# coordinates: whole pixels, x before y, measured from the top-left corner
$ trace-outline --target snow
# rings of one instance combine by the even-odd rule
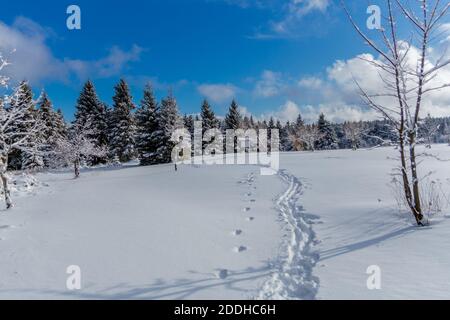
[[[450,225],[448,207],[439,215],[432,217],[430,227],[416,228],[408,215],[400,214],[389,181],[397,152],[392,146],[370,150],[346,150],[311,152],[281,153],[279,175],[261,177],[259,166],[241,165],[192,166],[180,165],[176,173],[172,165],[141,167],[132,164],[120,167],[82,170],[80,179],[74,180],[71,172],[40,173],[35,176],[18,175],[17,189],[13,189],[14,209],[0,212],[0,298],[75,299],[396,299],[448,299],[450,279]],[[447,162],[427,157],[420,168],[422,175],[434,170],[433,178],[439,181],[447,195],[450,188],[450,167]],[[73,265],[80,265],[82,289],[71,291],[66,288],[67,268]],[[381,290],[369,290],[366,283],[369,276],[366,272],[370,266],[379,266],[381,273]],[[434,145],[425,152],[438,154],[439,159],[450,159],[450,146]]]
[[[0,298],[98,298],[139,299],[252,298],[269,272],[268,261],[277,255],[281,229],[273,210],[273,193],[282,192],[282,185],[276,176],[262,177],[254,175],[260,168],[252,166],[235,166],[203,167],[183,166],[175,173],[171,164],[151,167],[125,167],[114,170],[104,169],[83,171],[79,180],[72,179],[72,173],[41,174],[37,178],[52,186],[37,196],[18,198],[14,210],[0,215],[0,225],[16,227],[12,229],[0,229],[0,251]],[[66,268],[71,265],[77,265],[81,267],[82,290],[69,292],[66,287]],[[237,228],[242,231],[239,235],[232,235]],[[251,207],[249,212],[242,212],[243,207]],[[256,202],[249,202],[248,192]],[[246,221],[250,214],[255,218],[251,221]]]
[[[319,217],[312,226],[320,243],[317,247],[320,258],[313,273],[321,280],[317,298],[322,299],[448,299],[450,279],[450,255],[447,250],[450,246],[450,225],[448,209],[433,219],[430,227],[416,228],[408,215],[399,215],[396,202],[389,185],[391,178],[390,174],[396,163],[393,158],[397,156],[397,151],[393,148],[378,148],[380,149],[355,151],[347,150],[285,154],[280,164],[301,180],[305,189],[300,199],[301,204],[307,213]],[[444,191],[448,196],[450,189],[450,167],[447,162],[426,158],[419,169],[424,175],[431,171],[435,171],[434,178],[440,180]],[[366,269],[372,265],[378,265],[381,270],[381,290],[368,290],[366,284],[367,278]],[[442,159],[450,159],[450,147],[446,145],[434,145],[430,152],[438,155]]]

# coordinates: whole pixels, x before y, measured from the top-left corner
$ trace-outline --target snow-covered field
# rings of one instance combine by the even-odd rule
[[[181,166],[176,173],[170,165],[86,170],[79,180],[72,180],[72,173],[47,173],[37,175],[38,180],[14,193],[16,204],[12,211],[1,211],[0,217],[0,298],[163,299],[273,299],[292,298],[345,299],[450,298],[450,221],[446,211],[433,218],[430,227],[417,229],[407,217],[399,214],[389,182],[396,152],[392,147],[372,150],[287,153],[281,155],[281,172],[275,176],[260,176],[258,166]],[[422,166],[423,173],[433,170],[445,190],[450,190],[450,163],[428,158]],[[67,268],[70,264],[81,267],[82,290],[71,291],[66,288]],[[381,271],[381,290],[367,289],[367,267],[378,265]],[[432,150],[444,159],[450,159],[450,146],[437,144]]]

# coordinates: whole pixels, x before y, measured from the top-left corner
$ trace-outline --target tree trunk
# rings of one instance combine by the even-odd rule
[[[0,158],[0,180],[1,178],[6,206],[7,210],[8,209],[12,208],[13,204],[10,196],[10,192],[8,184],[8,180],[6,176],[7,167],[8,163],[8,156],[4,156]]]
[[[410,154],[411,172],[413,189],[414,203],[414,208],[413,213],[415,217],[416,221],[419,226],[421,226],[424,224],[422,223],[423,215],[421,205],[421,201],[419,183],[415,150],[415,134],[413,131],[410,135]]]
[[[80,174],[79,167],[79,162],[77,159],[74,163],[74,169],[75,179],[79,178]]]

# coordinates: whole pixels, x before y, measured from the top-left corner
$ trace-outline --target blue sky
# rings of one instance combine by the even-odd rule
[[[151,80],[160,99],[172,87],[182,113],[198,113],[202,98],[207,96],[218,114],[224,114],[232,98],[236,98],[244,111],[259,115],[278,114],[280,118],[289,119],[297,108],[307,107],[311,109],[326,102],[319,88],[337,60],[346,61],[367,50],[350,26],[336,0],[176,0],[154,1],[133,0],[123,1],[90,1],[78,0],[74,2],[47,0],[36,1],[8,1],[2,4],[0,39],[19,47],[7,57],[13,64],[11,68],[12,78],[28,78],[37,93],[45,87],[56,107],[62,108],[67,118],[71,120],[75,103],[83,82],[88,78],[94,81],[100,98],[110,105],[114,85],[121,76],[129,81],[136,104],[141,99],[143,85]],[[81,7],[81,30],[68,30],[66,26],[66,9],[71,3]],[[367,1],[350,1],[350,7],[359,21],[365,25]],[[328,100],[332,99],[333,92],[327,92]]]

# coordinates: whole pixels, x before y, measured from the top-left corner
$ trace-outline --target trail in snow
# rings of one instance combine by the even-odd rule
[[[302,192],[302,186],[300,182],[297,178],[286,171],[282,169],[279,173],[280,178],[288,185],[288,189],[276,200],[276,207],[285,223],[286,223],[285,229],[290,235],[284,239],[282,245],[282,253],[279,257],[272,275],[263,285],[257,298],[260,299],[273,299],[277,300],[294,299],[315,299],[319,286],[319,279],[313,275],[313,269],[319,257],[318,255],[312,248],[315,242],[315,235],[312,229],[310,221],[304,213],[302,208],[297,206],[297,202]]]

